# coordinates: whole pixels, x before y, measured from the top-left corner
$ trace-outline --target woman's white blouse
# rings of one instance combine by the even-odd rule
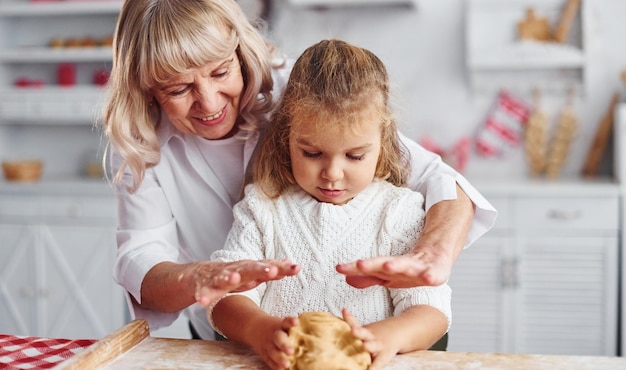
[[[134,194],[130,194],[124,185],[116,186],[118,203],[119,223],[117,234],[118,253],[113,273],[115,279],[138,303],[141,299],[141,285],[146,273],[157,264],[167,261],[179,263],[208,260],[213,252],[223,246],[233,221],[232,210],[234,203],[228,191],[204,156],[205,146],[200,150],[195,136],[180,133],[165,119],[158,133],[161,147],[161,159],[159,163],[146,171],[145,179]],[[434,204],[443,200],[456,199],[456,183],[460,186],[475,204],[476,212],[468,236],[467,247],[492,227],[498,212],[465,178],[443,162],[439,156],[427,151],[412,140],[400,135],[411,153],[411,173],[409,187],[424,194],[426,212]],[[147,319],[152,330],[170,325],[181,313],[165,313],[141,309],[127,296],[132,318]],[[212,338],[213,332],[207,320],[204,308],[195,304],[183,310],[203,338]],[[243,146],[243,159],[239,166],[232,166],[233,176],[242,176],[258,139],[256,135],[247,140]],[[119,167],[121,160],[117,153],[112,153],[113,174]],[[127,172],[125,180],[131,183],[131,175]]]

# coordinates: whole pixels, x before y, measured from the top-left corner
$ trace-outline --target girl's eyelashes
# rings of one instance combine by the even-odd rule
[[[304,150],[302,152],[304,157],[311,158],[318,158],[322,156],[322,152],[312,152]],[[346,156],[348,159],[357,161],[361,161],[365,158],[365,154],[359,154],[359,155],[347,153]]]
[[[357,155],[350,154],[346,154],[346,155],[349,159],[354,160],[360,161],[364,159],[365,158],[365,154]]]
[[[316,158],[321,156],[321,152],[309,152],[305,150],[303,150],[303,156],[309,158]]]

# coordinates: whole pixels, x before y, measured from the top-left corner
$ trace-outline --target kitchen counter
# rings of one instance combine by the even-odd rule
[[[78,355],[62,363],[58,369],[75,369],[94,368],[124,370],[122,369],[234,369],[263,370],[268,368],[251,349],[229,342],[150,337],[147,323],[142,320],[135,320],[90,347]],[[537,370],[576,370],[580,369],[599,370],[626,369],[626,358],[618,357],[527,355],[517,354],[501,354],[429,351],[418,351],[395,356],[385,368],[387,370],[409,370],[413,369],[444,370],[487,369],[526,370],[530,369]]]
[[[267,369],[258,356],[248,349],[226,342],[157,338],[150,337],[145,339],[139,347],[107,365],[103,369],[178,369],[182,368],[197,369],[232,369],[239,368],[263,370]],[[606,370],[626,368],[626,359],[621,358],[521,355],[451,352],[431,351],[419,351],[396,356],[384,369],[389,370],[440,370],[464,369],[549,370],[565,370],[588,369]]]
[[[514,177],[504,177],[481,174],[470,174],[465,176],[472,185],[485,195],[563,195],[610,196],[620,194],[621,184],[613,179],[588,179],[580,178],[551,180],[544,178]],[[50,195],[114,195],[113,185],[103,179],[83,177],[70,177],[48,176],[44,175],[43,179],[36,182],[11,182],[4,180],[0,175],[0,193]]]
[[[610,179],[587,179],[581,178],[552,180],[544,178],[530,178],[526,177],[514,178],[499,178],[487,176],[479,176],[475,175],[467,177],[471,184],[486,197],[503,195],[542,196],[615,196],[620,195],[621,189],[621,185],[617,181]]]

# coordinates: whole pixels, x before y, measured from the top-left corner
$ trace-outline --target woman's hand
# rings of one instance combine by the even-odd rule
[[[295,317],[287,317],[282,319],[278,318],[274,318],[269,326],[257,331],[254,342],[252,346],[255,351],[272,370],[284,370],[289,368],[290,364],[288,356],[293,355],[295,350],[293,344],[288,336],[290,328],[298,325],[298,319]]]
[[[348,263],[337,265],[336,270],[346,276],[346,281],[351,285],[358,288],[363,288],[375,285],[380,285],[391,288],[407,288],[419,286],[437,286],[446,282],[449,278],[454,264],[465,246],[470,227],[473,221],[475,211],[473,203],[457,184],[457,199],[441,201],[433,205],[425,215],[425,222],[416,246],[411,253],[399,256],[377,257],[355,261]]]
[[[346,281],[351,285],[357,288],[364,288],[375,285],[380,285],[391,288],[407,288],[419,286],[436,286],[445,283],[449,278],[453,263],[452,258],[423,251],[397,256],[383,256],[364,259],[337,265],[336,271],[346,276]]]
[[[300,271],[300,267],[286,259],[281,261],[275,260],[265,260],[259,261],[249,260],[245,260],[230,262],[204,262],[196,264],[193,275],[196,285],[195,297],[197,301],[201,306],[205,307],[221,298],[228,293],[248,290],[254,288],[260,284],[272,280],[278,280],[288,276],[292,276],[296,274]]]

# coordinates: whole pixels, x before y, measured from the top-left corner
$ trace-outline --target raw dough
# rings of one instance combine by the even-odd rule
[[[363,342],[352,335],[350,326],[342,319],[326,312],[305,312],[298,317],[299,325],[290,329],[289,337],[294,343],[295,351],[290,360],[290,370],[365,370],[371,365],[371,356],[363,347]]]

